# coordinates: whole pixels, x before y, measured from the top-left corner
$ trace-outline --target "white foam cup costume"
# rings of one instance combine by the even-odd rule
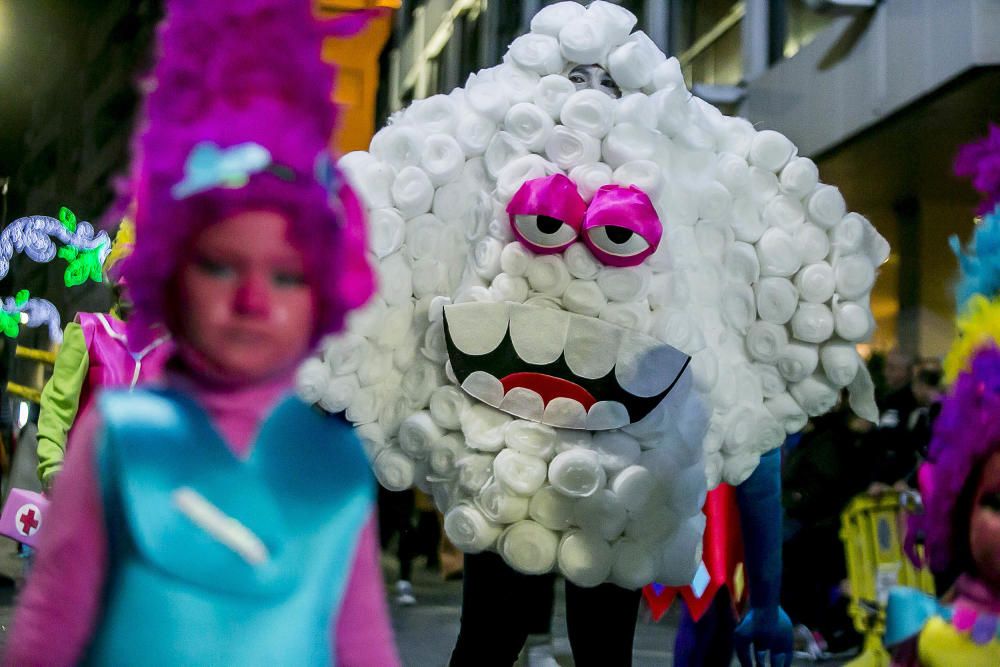
[[[373,139],[370,151],[344,156],[344,171],[361,193],[370,218],[371,259],[379,274],[379,292],[370,305],[349,317],[345,332],[324,342],[324,361],[310,360],[298,375],[302,398],[355,421],[379,481],[389,489],[429,488],[443,513],[448,537],[465,552],[496,551],[514,570],[534,574],[557,570],[579,585],[689,583],[700,562],[701,504],[706,490],[723,481],[738,485],[752,473],[761,454],[832,406],[841,387],[854,391],[852,407],[869,419],[875,411],[864,364],[853,346],[871,334],[870,290],[886,245],[866,219],[849,213],[843,197],[783,135],[727,116],[689,95],[675,59],[668,59],[635,27],[635,17],[615,4],[559,2],[542,9],[499,66],[473,74],[463,88],[403,108]],[[597,90],[577,90],[567,75],[578,63],[603,65],[621,88],[620,100]],[[649,226],[625,226],[601,207],[627,191],[649,203]],[[564,189],[537,189],[546,177]]]

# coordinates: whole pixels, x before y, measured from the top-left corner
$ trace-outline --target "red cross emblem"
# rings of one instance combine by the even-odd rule
[[[29,503],[20,507],[17,511],[15,517],[15,526],[17,531],[24,536],[30,536],[37,532],[40,527],[42,520],[41,510],[34,504]]]

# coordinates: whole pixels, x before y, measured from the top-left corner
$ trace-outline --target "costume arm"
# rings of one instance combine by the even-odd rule
[[[737,487],[737,493],[744,544],[751,608],[775,608],[779,605],[782,563],[781,556],[782,539],[781,502],[780,450],[774,450],[761,457],[759,466],[744,483]]]
[[[89,366],[89,357],[82,329],[79,324],[74,322],[66,326],[62,345],[56,358],[52,376],[42,390],[37,436],[38,476],[45,486],[49,486],[62,467],[66,445],[67,434],[77,416],[82,388],[86,379]]]
[[[750,660],[751,644],[756,654],[756,664],[761,665],[761,655],[770,652],[772,664],[790,664],[792,648],[791,623],[780,606],[782,531],[781,480],[781,450],[777,449],[761,456],[759,465],[750,478],[736,488],[745,552],[745,562],[751,609],[736,630],[737,652],[743,665],[754,664]]]
[[[335,628],[336,664],[348,667],[363,667],[369,665],[393,667],[401,664],[397,652],[389,620],[384,586],[379,565],[379,554],[376,537],[376,520],[374,514],[364,526],[354,557],[354,561]]]
[[[3,661],[4,666],[69,665],[78,663],[95,627],[107,568],[107,547],[102,503],[97,482],[94,437],[98,430],[96,411],[88,411],[74,431],[65,470],[54,490],[52,503],[46,515],[46,528],[41,537],[34,566],[21,595]]]

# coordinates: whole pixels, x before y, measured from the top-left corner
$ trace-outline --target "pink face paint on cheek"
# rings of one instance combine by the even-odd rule
[[[605,185],[597,191],[587,211],[582,228],[582,236],[587,246],[598,260],[607,265],[617,267],[636,266],[657,249],[662,237],[663,227],[655,208],[647,195],[635,186]]]
[[[523,244],[537,254],[552,254],[561,252],[577,240],[587,207],[572,181],[561,173],[525,181],[506,207],[514,235]]]

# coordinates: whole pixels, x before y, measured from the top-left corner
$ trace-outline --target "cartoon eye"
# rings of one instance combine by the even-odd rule
[[[543,249],[551,249],[562,248],[574,241],[577,236],[577,230],[557,218],[545,215],[516,215],[514,223],[517,230],[524,239],[530,243]]]
[[[605,225],[588,229],[586,233],[590,242],[604,252],[616,257],[627,258],[638,255],[646,251],[650,245],[643,237],[636,232],[628,228],[614,225]]]
[[[530,180],[523,183],[506,208],[514,236],[531,250],[539,254],[551,254],[561,252],[578,239],[583,219],[586,212],[586,205],[572,181],[562,174],[554,174],[549,176]]]
[[[655,208],[646,194],[637,187],[611,184],[600,187],[590,204],[582,228],[583,240],[597,259],[608,266],[624,267],[637,265],[656,250],[662,238],[663,228]]]

